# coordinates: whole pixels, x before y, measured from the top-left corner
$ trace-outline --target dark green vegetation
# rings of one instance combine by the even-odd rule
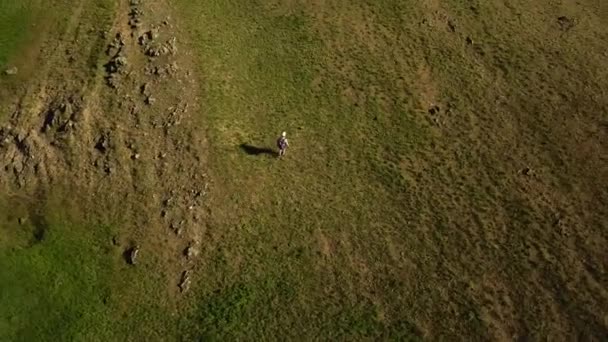
[[[40,211],[48,233],[39,241],[31,241],[37,222],[18,229],[18,212],[7,216],[0,240],[0,333],[0,339],[42,340],[175,339],[324,339],[446,339],[535,340],[602,339],[608,336],[608,251],[608,194],[605,184],[608,177],[608,91],[608,5],[590,0],[560,4],[524,1],[359,1],[348,4],[338,1],[179,1],[174,2],[192,44],[181,47],[197,54],[201,83],[201,117],[210,145],[210,214],[191,293],[178,304],[180,315],[176,318],[154,273],[157,260],[146,260],[140,268],[127,268],[116,251],[106,250],[110,238],[122,228],[73,223],[78,220]],[[271,148],[280,131],[287,130],[291,145],[286,158],[278,162],[271,154],[247,154],[250,150]],[[14,212],[14,199],[3,207]]]
[[[155,274],[157,260],[150,260],[134,268],[126,265],[120,253],[112,246],[111,239],[118,233],[112,228],[100,225],[87,225],[78,218],[78,214],[69,214],[60,208],[74,205],[57,198],[46,198],[36,213],[27,213],[26,198],[12,198],[10,202],[3,202],[0,206],[2,212],[0,228],[3,233],[0,237],[0,267],[2,271],[0,279],[0,301],[2,305],[0,312],[0,341],[30,341],[55,340],[102,341],[151,338],[157,340],[175,333],[162,303],[166,302],[159,285],[163,276]]]
[[[94,336],[112,338],[113,332],[107,329],[112,319],[111,312],[106,305],[111,300],[112,281],[118,268],[108,256],[108,251],[101,250],[99,242],[109,233],[102,227],[86,230],[64,224],[66,217],[55,217],[54,211],[49,213],[42,211],[37,222],[23,222],[19,225],[16,217],[3,217],[3,235],[0,241],[0,266],[4,275],[0,280],[2,310],[0,314],[0,339],[26,341],[45,339],[53,336],[61,341],[76,336],[84,340]]]

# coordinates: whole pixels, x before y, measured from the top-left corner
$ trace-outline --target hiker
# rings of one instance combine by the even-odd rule
[[[279,157],[281,157],[285,155],[286,150],[289,146],[288,140],[287,140],[286,136],[286,132],[282,132],[281,136],[278,138],[277,142],[277,146],[279,150]]]

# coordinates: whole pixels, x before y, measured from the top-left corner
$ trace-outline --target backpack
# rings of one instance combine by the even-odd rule
[[[280,137],[277,141],[277,145],[279,149],[285,149],[287,146],[286,138],[284,137]]]

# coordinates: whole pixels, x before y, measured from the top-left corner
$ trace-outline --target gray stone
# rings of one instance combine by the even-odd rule
[[[158,49],[154,47],[150,47],[145,51],[146,55],[152,57],[156,57],[160,56],[161,53],[160,53],[159,49]]]
[[[190,272],[187,270],[182,273],[179,285],[180,290],[182,293],[188,291],[191,282],[190,277]]]
[[[156,101],[156,99],[154,97],[150,96],[148,96],[145,101],[146,104],[149,105],[153,105]]]
[[[151,41],[158,39],[159,34],[158,33],[156,30],[151,30],[146,33],[147,34],[147,38]]]
[[[137,246],[135,246],[125,251],[125,258],[128,264],[133,265],[134,265],[137,263],[137,259],[139,252],[139,247]]]
[[[109,148],[109,140],[107,136],[105,135],[101,135],[97,140],[97,142],[95,146],[96,149],[103,153],[105,153]]]
[[[127,65],[127,61],[126,57],[122,56],[120,56],[115,59],[115,64],[118,66],[123,66]]]
[[[6,75],[16,75],[18,72],[18,68],[16,67],[13,67],[6,69],[5,72]]]
[[[452,33],[456,32],[456,27],[454,23],[451,21],[449,19],[447,23],[448,27],[448,28]]]
[[[141,94],[148,96],[151,94],[150,87],[149,83],[146,83],[142,85],[140,89],[141,90]]]
[[[534,170],[528,167],[526,167],[521,170],[521,174],[525,175],[526,176],[534,176],[535,174]]]
[[[194,246],[190,246],[185,250],[185,254],[189,260],[190,259],[197,257],[200,253],[200,250]]]

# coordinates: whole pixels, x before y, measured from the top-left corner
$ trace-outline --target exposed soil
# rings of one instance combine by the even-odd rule
[[[69,194],[69,202],[75,203],[84,220],[97,220],[120,227],[121,236],[113,238],[121,252],[130,251],[128,260],[135,264],[134,249],[141,260],[152,254],[166,267],[170,292],[179,292],[183,272],[189,269],[193,256],[187,258],[183,252],[187,247],[198,248],[204,231],[204,200],[208,186],[205,169],[205,142],[198,123],[190,114],[197,111],[197,79],[190,73],[191,59],[178,48],[183,40],[172,18],[166,1],[121,0],[116,8],[115,23],[110,31],[101,32],[92,26],[96,22],[83,13],[89,2],[81,0],[68,19],[69,25],[63,37],[47,41],[38,60],[39,66],[27,88],[15,96],[10,117],[0,127],[0,191],[5,194],[28,195],[34,207],[44,200],[39,194]]]

